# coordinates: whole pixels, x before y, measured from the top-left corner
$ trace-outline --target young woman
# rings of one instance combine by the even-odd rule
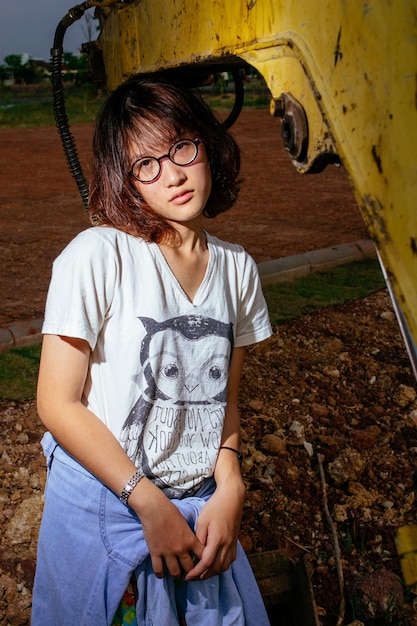
[[[238,391],[246,346],[269,337],[271,330],[255,264],[240,246],[223,242],[202,230],[202,215],[212,217],[232,206],[238,194],[239,149],[197,94],[161,79],[133,77],[111,94],[98,120],[94,137],[90,211],[93,227],[77,236],[55,262],[47,303],[38,390],[38,412],[48,431],[42,441],[49,468],[33,598],[32,626],[98,626],[110,624],[132,575],[137,587],[137,624],[164,626],[186,622],[190,625],[267,624],[268,620],[253,576],[237,539],[245,490],[240,470]]]

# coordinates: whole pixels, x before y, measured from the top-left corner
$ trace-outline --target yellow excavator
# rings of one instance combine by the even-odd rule
[[[69,11],[57,29],[51,61],[55,65],[56,115],[64,144],[72,144],[60,100],[59,72],[63,33],[69,25],[93,6],[100,23],[99,37],[88,48],[93,73],[111,90],[132,74],[165,71],[196,85],[204,83],[211,74],[227,71],[234,77],[236,98],[234,107],[226,123],[233,124],[244,100],[240,77],[243,70],[252,67],[264,78],[271,95],[270,114],[277,118],[284,144],[293,165],[300,174],[319,172],[329,163],[340,162],[346,170],[371,238],[375,243],[414,371],[417,376],[417,0],[232,0],[88,0]],[[73,165],[73,173],[85,198],[86,188],[81,172]]]

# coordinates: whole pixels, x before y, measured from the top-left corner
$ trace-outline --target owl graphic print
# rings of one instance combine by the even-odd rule
[[[140,347],[140,360],[142,368],[136,380],[139,388],[138,398],[123,425],[120,440],[126,452],[136,465],[141,467],[149,478],[170,497],[180,498],[190,494],[204,479],[212,474],[220,442],[226,406],[228,373],[233,345],[233,332],[232,325],[199,315],[185,315],[159,322],[150,318],[138,318],[146,332]]]

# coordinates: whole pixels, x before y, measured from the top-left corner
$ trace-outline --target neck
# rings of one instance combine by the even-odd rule
[[[174,240],[166,242],[162,242],[158,246],[162,249],[170,248],[179,252],[190,253],[208,250],[207,249],[207,245],[205,232],[202,229],[201,219],[198,223],[199,224],[187,225],[175,223],[171,223],[177,234]]]
[[[205,275],[209,259],[209,253],[205,233],[200,229],[197,231],[186,229],[182,230],[176,229],[178,233],[178,243],[158,244],[161,252],[188,298],[192,302]]]

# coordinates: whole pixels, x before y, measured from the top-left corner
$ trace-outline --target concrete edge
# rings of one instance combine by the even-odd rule
[[[7,327],[0,328],[0,354],[9,350],[37,344],[41,343],[42,337],[41,329],[43,323],[43,319],[37,319],[18,322],[16,322]]]
[[[361,240],[356,242],[334,246],[305,253],[277,259],[260,263],[258,265],[262,286],[283,282],[291,282],[302,276],[317,272],[322,272],[339,265],[376,257],[376,249],[374,243],[370,240]],[[9,326],[0,328],[0,354],[9,350],[41,343],[42,337],[41,329],[44,319],[36,319],[27,321],[15,322]]]
[[[374,244],[371,240],[361,240],[356,242],[334,246],[305,253],[277,259],[260,263],[258,265],[262,286],[283,282],[290,282],[304,276],[314,273],[327,271],[335,266],[363,260],[367,258],[376,258],[376,248]]]

